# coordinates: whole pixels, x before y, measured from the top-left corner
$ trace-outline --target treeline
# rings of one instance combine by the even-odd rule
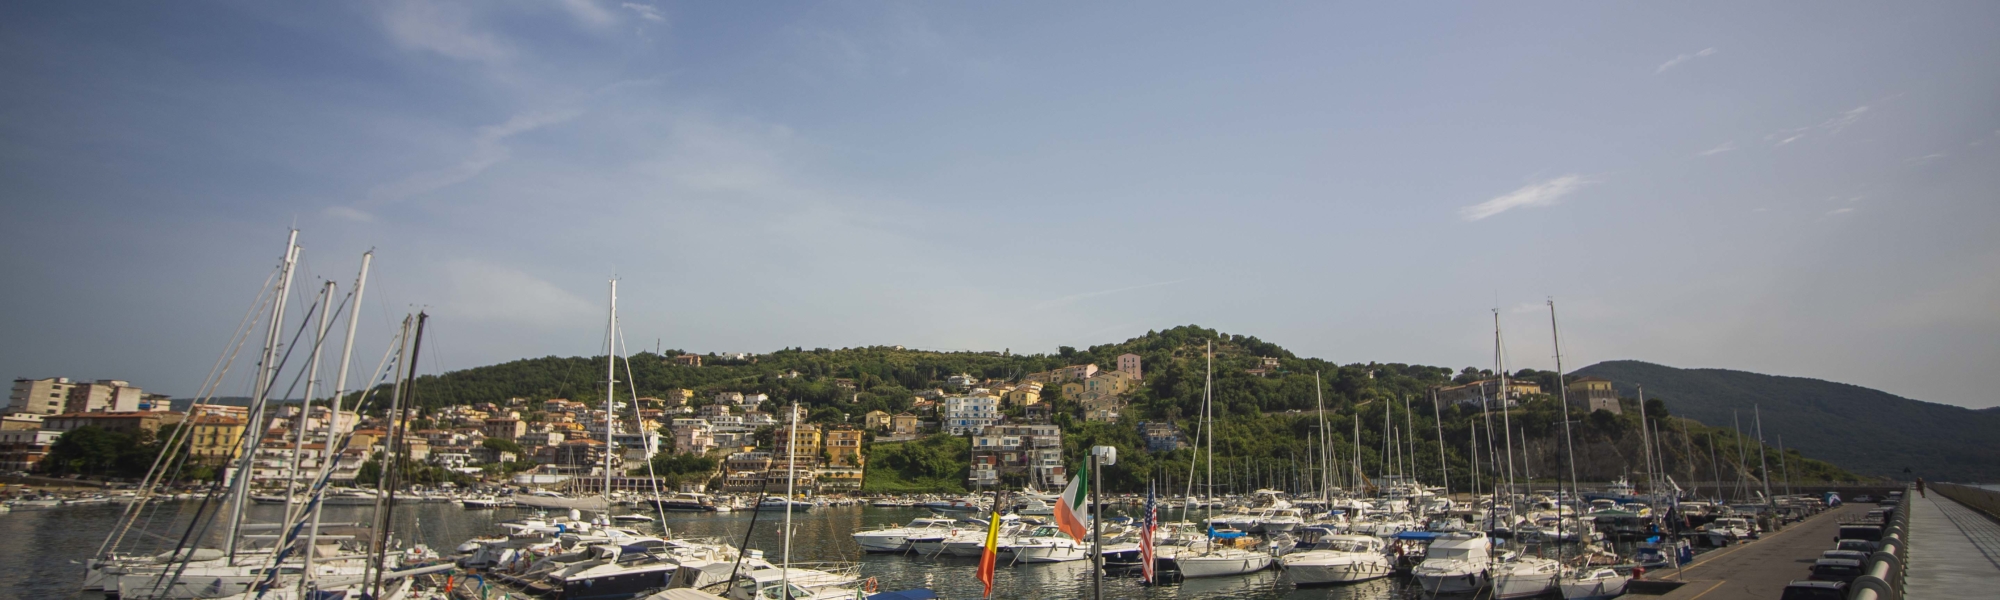
[[[1122,353],[1140,355],[1144,376],[1119,424],[1082,423],[1078,406],[1051,388],[1044,391],[1067,435],[1066,460],[1075,466],[1091,443],[1120,446],[1120,467],[1106,473],[1108,488],[1138,492],[1150,481],[1185,486],[1194,451],[1147,454],[1135,426],[1141,421],[1170,421],[1192,434],[1201,414],[1208,343],[1214,342],[1213,390],[1218,481],[1295,482],[1319,449],[1317,408],[1324,403],[1331,442],[1339,461],[1352,462],[1357,435],[1362,470],[1372,477],[1397,461],[1382,458],[1401,446],[1405,471],[1437,484],[1449,470],[1453,490],[1470,490],[1475,435],[1483,484],[1498,472],[1486,446],[1501,447],[1507,437],[1498,414],[1493,414],[1495,442],[1486,441],[1484,417],[1475,406],[1432,407],[1431,389],[1493,376],[1489,370],[1386,363],[1340,364],[1298,356],[1268,341],[1184,325],[1112,344],[1026,356],[1002,352],[941,352],[878,346],[840,349],[786,349],[741,360],[710,357],[701,368],[674,364],[676,352],[640,353],[620,362],[620,395],[661,396],[676,388],[695,390],[697,404],[725,391],[768,394],[776,404],[802,403],[811,422],[850,422],[870,410],[907,411],[915,394],[960,373],[1006,381],[1068,365],[1093,363],[1108,369]],[[418,378],[416,404],[424,409],[521,397],[535,403],[554,397],[598,404],[603,398],[604,357],[543,357]],[[1635,403],[1625,414],[1571,414],[1578,476],[1589,481],[1639,476],[1644,467]],[[920,480],[943,492],[965,484],[966,453],[927,441],[871,448],[870,485],[914,486]],[[1695,423],[1666,418],[1658,424],[1665,439],[1666,471],[1678,478],[1735,480],[1745,467],[1734,462],[1735,438]],[[1517,467],[1542,479],[1567,470],[1560,403],[1550,395],[1535,395],[1508,414]],[[1785,456],[1795,479],[1854,480],[1854,475],[1793,453]],[[1552,391],[1559,386],[1556,373],[1521,369],[1509,375]],[[1384,416],[1399,434],[1395,445],[1385,444]],[[897,473],[877,481],[878,467]],[[1711,441],[1720,460],[1707,460]],[[1439,432],[1445,441],[1440,463]],[[1352,467],[1335,465],[1344,476]]]

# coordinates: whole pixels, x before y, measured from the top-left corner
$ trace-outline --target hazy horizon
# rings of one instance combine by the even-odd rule
[[[125,380],[154,392],[193,395],[297,225],[305,251],[296,289],[351,285],[361,252],[376,249],[353,370],[373,369],[399,316],[423,307],[433,314],[424,363],[432,374],[527,357],[601,354],[607,279],[620,278],[620,319],[632,347],[725,352],[877,345],[1048,353],[1189,323],[1252,336],[1328,361],[1491,367],[1495,309],[1506,332],[1508,368],[1553,368],[1546,299],[1560,306],[1567,368],[1618,359],[1826,379],[1973,409],[2000,405],[1983,377],[2000,353],[2000,7],[1992,2],[1626,5],[1133,5],[882,3],[769,6],[627,0],[507,0],[281,5],[234,1],[124,5],[23,3],[0,7],[0,176],[9,235],[1,235],[0,375]],[[247,393],[242,358],[219,395]]]

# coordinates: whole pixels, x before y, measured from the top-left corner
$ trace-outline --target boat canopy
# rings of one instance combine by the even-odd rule
[[[1444,535],[1438,532],[1424,531],[1416,531],[1404,531],[1396,533],[1393,537],[1396,539],[1409,540],[1434,540]]]

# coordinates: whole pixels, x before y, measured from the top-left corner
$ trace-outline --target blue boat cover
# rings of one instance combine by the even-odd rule
[[[1396,539],[1413,540],[1433,540],[1443,535],[1439,533],[1427,531],[1405,531],[1396,533],[1393,537]]]
[[[915,589],[885,592],[867,596],[868,600],[933,600],[939,597],[933,591],[921,588]]]

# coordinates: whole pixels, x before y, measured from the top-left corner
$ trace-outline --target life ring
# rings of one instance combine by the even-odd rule
[[[864,591],[870,594],[876,593],[878,586],[877,578],[871,577],[864,581]]]

